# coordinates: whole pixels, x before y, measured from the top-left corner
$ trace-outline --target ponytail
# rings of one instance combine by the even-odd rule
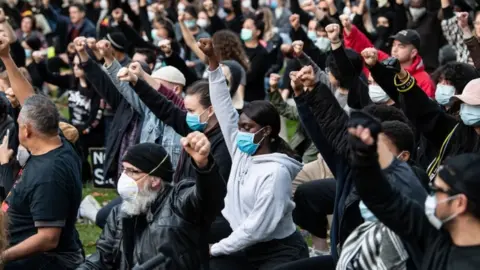
[[[272,137],[270,140],[270,147],[273,152],[283,153],[291,158],[295,159],[300,162],[301,162],[301,157],[291,148],[287,142],[277,135],[276,137]]]

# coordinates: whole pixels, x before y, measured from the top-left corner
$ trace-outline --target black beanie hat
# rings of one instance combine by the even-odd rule
[[[150,175],[159,177],[163,180],[167,182],[171,182],[173,177],[173,171],[171,162],[169,157],[165,149],[160,145],[152,143],[143,143],[132,146],[127,151],[127,152],[121,161],[127,162],[141,170],[141,171]]]
[[[128,42],[125,36],[122,32],[111,32],[106,35],[106,39],[110,42],[113,48],[118,51],[125,52],[127,51],[127,45]]]

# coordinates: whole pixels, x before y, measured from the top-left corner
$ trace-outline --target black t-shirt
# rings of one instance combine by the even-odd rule
[[[256,100],[265,100],[266,94],[264,79],[269,67],[268,59],[268,55],[267,51],[262,45],[258,44],[258,46],[254,48],[249,48],[245,47],[246,54],[249,58],[250,62],[250,69],[247,75],[247,83],[245,87],[245,94],[244,101],[250,102]]]
[[[81,248],[79,238],[75,226],[76,218],[82,195],[81,170],[80,159],[71,145],[65,138],[62,137],[62,146],[45,154],[37,156],[32,155],[26,164],[19,179],[15,184],[2,206],[3,212],[7,211],[9,219],[9,239],[10,245],[15,245],[36,234],[38,227],[61,227],[62,231],[59,244],[52,252],[68,252],[77,251]]]

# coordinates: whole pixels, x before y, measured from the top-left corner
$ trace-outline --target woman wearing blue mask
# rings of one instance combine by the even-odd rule
[[[199,131],[205,134],[211,143],[211,155],[218,165],[221,177],[226,181],[229,177],[231,165],[231,160],[213,108],[210,100],[209,89],[209,84],[205,81],[197,81],[187,88],[185,97],[183,103],[179,103],[172,99],[173,103],[165,96],[151,87],[145,81],[138,79],[133,88],[140,98],[145,104],[155,115],[159,119],[165,124],[173,128],[175,132],[182,136],[186,136],[193,131]],[[174,183],[176,183],[183,179],[195,176],[195,167],[186,153],[182,152],[180,156],[173,179]],[[219,212],[217,218],[212,225],[208,239],[209,243],[214,243],[227,236],[230,231],[228,223]]]
[[[211,246],[210,251],[211,256],[210,269],[272,269],[283,262],[297,260],[308,256],[308,249],[301,235],[297,232],[292,216],[294,205],[291,198],[291,185],[293,179],[302,167],[301,163],[294,159],[295,154],[279,136],[280,126],[280,116],[272,104],[266,101],[253,101],[244,106],[242,113],[240,117],[232,104],[228,87],[217,57],[213,50],[212,41],[208,39],[200,39],[200,47],[209,59],[209,73],[210,97],[232,161],[232,166],[227,189],[227,195],[225,199],[225,206],[222,213],[229,223],[233,231],[229,236]],[[234,256],[228,256],[241,251],[246,256],[238,262]]]
[[[372,62],[370,56],[363,56],[370,62],[369,66],[375,79],[382,77],[383,82],[390,80],[396,91],[392,91],[391,85],[381,85],[384,90],[392,97],[393,96],[398,99],[400,94],[403,101],[402,107],[410,121],[415,124],[416,129],[437,149],[437,153],[428,165],[427,172],[431,181],[436,177],[438,168],[446,157],[466,153],[480,153],[480,79],[474,79],[468,82],[460,95],[453,95],[452,100],[453,104],[460,104],[459,119],[446,112],[434,101],[428,98],[424,92],[418,86],[415,79],[408,72],[403,69],[399,68],[399,64],[395,59],[382,63]],[[385,68],[391,68],[401,70],[395,75],[390,75]]]
[[[252,17],[245,19],[241,32],[240,37],[244,44],[245,50],[250,62],[250,69],[247,75],[247,83],[245,89],[245,95],[244,99],[249,102],[255,100],[264,100],[266,97],[266,91],[264,81],[265,76],[269,68],[268,52],[260,42],[265,28],[265,24],[263,18],[259,19]]]
[[[460,109],[459,103],[451,102],[451,98],[455,95],[461,94],[466,84],[470,81],[478,77],[479,75],[475,68],[471,65],[458,62],[451,62],[440,67],[431,75],[436,84],[435,99],[445,110],[448,113],[457,117]]]

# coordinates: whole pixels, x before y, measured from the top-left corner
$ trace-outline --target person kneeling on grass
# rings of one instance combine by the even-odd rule
[[[184,179],[174,186],[171,183],[173,174],[172,165],[169,157],[162,146],[151,143],[144,143],[133,146],[128,150],[123,160],[123,166],[124,170],[118,182],[117,189],[123,200],[122,204],[115,207],[110,214],[102,233],[97,243],[97,251],[91,256],[77,269],[130,269],[135,265],[141,265],[161,253],[167,258],[162,269],[198,269],[208,261],[208,246],[206,236],[211,223],[223,207],[223,199],[226,193],[226,186],[218,172],[218,168],[210,154],[210,142],[204,134],[199,132],[194,132],[183,138],[181,142],[185,150],[189,154],[196,169],[196,179]]]

